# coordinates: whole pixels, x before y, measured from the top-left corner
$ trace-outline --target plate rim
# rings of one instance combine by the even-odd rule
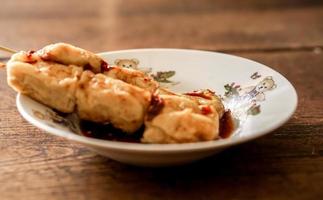
[[[249,59],[234,55],[219,52],[191,49],[165,48],[141,48],[137,49],[132,49],[102,52],[97,55],[102,56],[119,53],[128,53],[141,51],[179,51],[184,52],[216,54],[245,60],[253,63],[265,68],[278,74],[289,86],[293,95],[291,97],[294,101],[291,111],[283,119],[272,126],[258,131],[248,131],[247,136],[239,137],[232,137],[225,139],[192,143],[172,144],[151,144],[133,143],[103,140],[101,139],[91,138],[51,127],[40,122],[28,114],[25,110],[22,104],[23,98],[30,98],[26,96],[18,93],[16,97],[16,103],[19,113],[31,124],[53,135],[59,136],[74,141],[87,145],[89,145],[101,148],[107,148],[115,150],[124,151],[142,152],[159,153],[183,152],[202,151],[227,147],[250,141],[270,133],[280,127],[288,121],[296,111],[298,103],[298,96],[294,87],[288,79],[275,70],[263,64]]]

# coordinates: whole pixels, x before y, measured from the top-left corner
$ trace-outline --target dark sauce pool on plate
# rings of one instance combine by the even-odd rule
[[[141,138],[144,131],[144,127],[141,127],[138,131],[133,134],[130,135],[125,133],[120,130],[115,128],[110,124],[100,124],[88,121],[81,121],[80,125],[81,131],[83,135],[88,137],[106,140],[112,141],[127,142],[136,143],[140,143],[140,138]],[[220,138],[226,138],[230,137],[234,130],[234,122],[230,111],[226,111],[220,121]]]

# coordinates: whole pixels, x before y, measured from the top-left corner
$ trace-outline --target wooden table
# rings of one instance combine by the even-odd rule
[[[197,1],[193,0],[180,1],[146,0],[131,1],[123,0],[93,0],[89,1],[69,0],[42,1],[32,0],[26,1],[10,0],[1,2],[0,23],[0,43],[13,48],[26,50],[39,48],[49,43],[64,41],[97,52],[108,50],[149,47],[191,48],[225,52],[256,60],[270,66],[284,75],[295,85],[299,96],[299,105],[296,113],[287,124],[270,134],[264,137],[228,150],[218,155],[190,165],[171,168],[153,169],[128,166],[97,155],[80,145],[60,138],[49,135],[27,123],[18,113],[15,104],[16,93],[7,86],[5,69],[0,71],[0,199],[323,199],[323,43],[323,1],[297,0],[293,1],[269,0],[262,1],[206,0]],[[0,54],[2,63],[9,57],[5,54]]]

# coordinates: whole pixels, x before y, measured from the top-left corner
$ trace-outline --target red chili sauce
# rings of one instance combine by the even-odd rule
[[[136,143],[140,143],[140,138],[141,138],[144,131],[144,127],[141,127],[138,131],[133,134],[129,134],[125,133],[109,124],[100,124],[92,122],[86,121],[82,121],[81,124],[81,130],[83,135],[89,137],[106,140],[113,141],[127,142]],[[234,130],[234,125],[232,116],[230,111],[226,111],[220,121],[220,138],[226,138],[230,137]]]

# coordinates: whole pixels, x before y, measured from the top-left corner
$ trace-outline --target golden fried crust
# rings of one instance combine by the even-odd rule
[[[179,95],[165,88],[161,87],[160,86],[156,92],[158,95]]]
[[[83,119],[103,123],[111,123],[116,127],[128,133],[133,133],[142,126],[145,114],[149,104],[151,96],[150,92],[147,91],[119,80],[108,77],[102,74],[94,74],[86,70],[82,75],[76,94],[77,102],[77,108],[80,118]]]
[[[164,113],[175,111],[180,111],[185,109],[188,108],[193,109],[191,110],[199,114],[199,109],[197,104],[193,101],[189,99],[182,96],[174,95],[160,95],[160,98],[162,98],[164,102],[164,107],[162,111]]]
[[[102,62],[104,62],[100,57],[93,53],[77,47],[64,43],[57,43],[55,44],[51,44],[36,52],[43,60],[55,62],[60,63],[67,65],[71,64],[74,65],[80,66],[89,69],[95,73],[97,73],[101,72],[101,68]]]
[[[67,113],[73,112],[75,105],[75,93],[78,80],[83,70],[79,67],[72,65],[67,66],[55,63],[51,63],[40,61],[36,55],[31,58],[28,58],[26,53],[21,52],[13,56],[11,60],[7,64],[7,79],[8,83],[13,89],[34,99],[59,111]],[[30,63],[25,62],[27,59]],[[37,63],[33,61],[38,60]]]
[[[208,107],[212,108],[212,110],[215,110],[218,114],[220,118],[222,117],[225,111],[224,105],[223,104],[219,96],[218,96],[213,92],[209,90],[201,90],[197,91],[186,93],[181,96],[183,96],[192,100],[201,108],[202,112],[206,112],[207,111],[202,109],[206,109]]]
[[[155,117],[152,121],[148,123],[141,142],[150,143],[182,143],[204,141],[212,140],[217,138],[218,134],[219,124],[215,121],[208,117],[198,114],[194,113],[191,109],[183,109],[185,110],[163,113]]]
[[[200,106],[195,100],[182,95],[174,95],[159,95],[157,104],[150,106],[145,119],[145,125],[146,127],[143,135],[142,142],[149,143],[181,143],[203,141],[212,140],[217,138],[219,134],[219,116],[215,109],[211,107],[209,113],[204,113]],[[159,106],[159,109],[154,109],[154,106]]]
[[[110,67],[108,71],[104,72],[104,74],[112,78],[118,79],[141,88],[145,89],[151,92],[152,93],[154,93],[159,86],[159,84],[149,76],[143,72],[136,70],[128,68],[119,67],[115,66],[116,67]]]

